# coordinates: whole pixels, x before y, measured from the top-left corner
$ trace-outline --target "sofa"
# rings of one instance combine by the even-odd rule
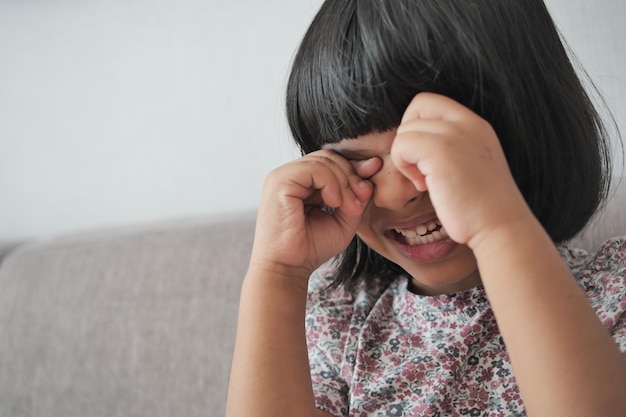
[[[255,219],[254,212],[148,224],[0,244],[0,417],[158,417],[165,416],[206,417],[223,416],[235,333],[240,283],[246,271],[253,238]],[[626,234],[626,188],[622,182],[605,208],[588,229],[573,241],[573,245],[592,250],[608,237]]]

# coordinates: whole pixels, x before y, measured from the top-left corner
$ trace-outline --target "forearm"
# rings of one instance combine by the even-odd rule
[[[599,320],[548,236],[539,223],[533,219],[512,229],[497,232],[474,249],[482,279],[511,359],[514,370],[529,416],[626,416],[626,359]]]
[[[304,323],[306,296],[306,280],[303,285],[292,277],[282,279],[267,272],[248,272],[242,288],[237,336],[228,395],[227,416],[238,417],[252,416],[257,417],[270,416],[274,417],[313,416],[315,411],[306,346]]]
[[[228,417],[307,417],[322,414],[316,411],[309,366],[305,332],[305,316],[308,280],[313,270],[345,249],[353,238],[373,189],[372,184],[357,176],[351,163],[331,150],[319,150],[274,170],[266,177],[259,209],[250,266],[242,287],[237,335],[232,367],[227,410]],[[361,167],[361,175],[372,174],[380,168],[380,160],[374,157],[371,163]],[[325,204],[335,209],[331,214],[322,210]]]

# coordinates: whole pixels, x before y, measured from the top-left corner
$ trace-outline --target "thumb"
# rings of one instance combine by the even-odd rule
[[[395,140],[391,150],[391,161],[401,174],[410,180],[416,189],[421,192],[426,192],[428,189],[425,175],[420,170],[417,165],[417,161],[407,159],[406,155],[412,155],[408,151],[404,151],[401,141]]]

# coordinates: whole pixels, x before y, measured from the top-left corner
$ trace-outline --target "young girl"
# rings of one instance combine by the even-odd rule
[[[542,0],[327,0],[310,26],[295,59],[287,91],[288,123],[305,156],[275,170],[267,176],[260,204],[253,252],[243,286],[227,413],[231,417],[296,416],[626,416],[626,239],[609,240],[594,256],[562,245],[585,226],[607,194],[611,166],[605,131],[571,64]]]

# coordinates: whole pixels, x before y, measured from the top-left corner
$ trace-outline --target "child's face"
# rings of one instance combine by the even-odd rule
[[[441,231],[441,226],[427,193],[418,192],[413,184],[396,169],[390,158],[390,149],[395,135],[394,131],[364,135],[356,139],[348,139],[326,147],[337,152],[351,162],[357,172],[372,172],[372,163],[381,167],[367,179],[374,184],[374,193],[364,213],[357,231],[359,236],[371,249],[400,266],[412,276],[413,289],[422,294],[430,295],[459,292],[474,287],[480,283],[476,262],[472,252],[467,246],[457,244],[448,238],[445,231]]]

